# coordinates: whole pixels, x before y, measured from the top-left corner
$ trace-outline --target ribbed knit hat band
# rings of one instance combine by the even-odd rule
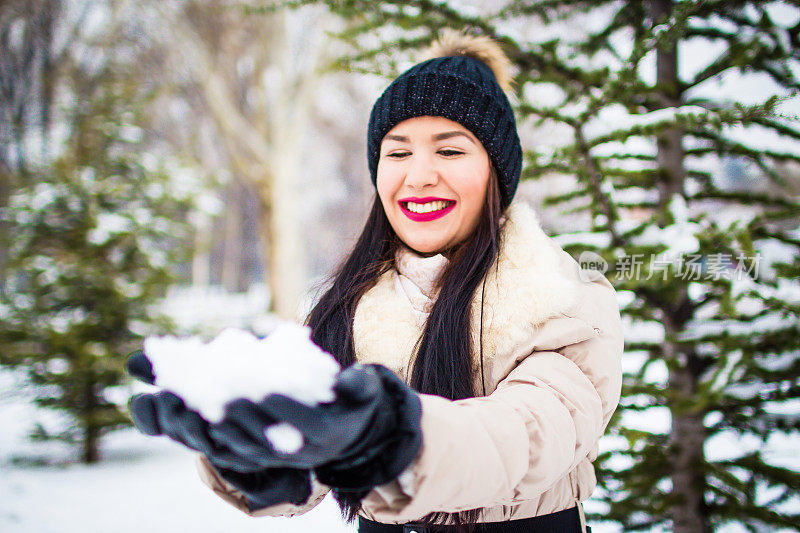
[[[420,116],[440,116],[456,122],[468,129],[484,146],[498,174],[498,181],[503,208],[510,203],[515,193],[521,172],[522,152],[512,108],[490,67],[480,60],[466,55],[455,55],[443,57],[436,57],[415,65],[394,80],[374,104],[369,120],[367,150],[369,169],[373,183],[376,184],[380,147],[383,138],[394,126],[407,119]]]

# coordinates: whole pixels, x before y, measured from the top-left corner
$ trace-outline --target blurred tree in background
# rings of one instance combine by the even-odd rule
[[[26,179],[29,158],[45,155],[52,115],[51,110],[54,96],[49,72],[52,66],[54,49],[53,34],[56,17],[60,10],[60,3],[55,1],[27,2],[19,0],[7,2],[0,10],[0,91],[0,207],[6,204],[12,189]],[[25,149],[25,136],[39,139],[41,149],[32,151]],[[6,251],[0,247],[0,281],[4,276]]]
[[[324,162],[333,150],[347,154],[335,160],[336,166],[365,168],[361,150],[353,150],[353,131],[363,143],[363,126],[339,105],[330,105],[343,92],[358,91],[358,82],[351,77],[327,75],[320,67],[329,62],[333,49],[323,30],[333,22],[319,5],[293,12],[283,11],[262,16],[248,16],[237,0],[166,0],[155,3],[141,3],[136,13],[147,36],[147,54],[141,54],[140,83],[156,90],[153,106],[159,113],[149,134],[160,137],[175,152],[183,154],[215,182],[217,195],[225,207],[218,213],[200,213],[193,222],[195,235],[192,282],[196,286],[219,285],[230,292],[246,291],[252,284],[264,284],[271,312],[288,319],[298,316],[298,303],[307,287],[309,274],[321,273],[306,263],[320,262],[320,250],[339,248],[327,234],[338,235],[343,221],[360,221],[360,209],[351,196],[337,199],[330,193],[337,187],[358,188],[358,180]],[[346,212],[336,208],[337,200],[348,207]],[[329,263],[330,252],[322,258]],[[316,157],[306,157],[312,149]]]
[[[452,27],[490,36],[502,44],[516,68],[515,102],[521,129],[549,128],[552,143],[526,147],[524,177],[543,181],[558,176],[569,178],[568,192],[551,197],[547,205],[560,208],[563,215],[583,214],[571,233],[558,237],[568,250],[586,262],[604,262],[618,291],[628,332],[623,399],[597,462],[601,504],[592,505],[593,518],[614,521],[625,530],[704,532],[735,522],[754,532],[797,527],[800,475],[788,452],[800,428],[797,412],[800,387],[800,243],[798,185],[800,138],[797,118],[782,111],[797,101],[800,84],[800,12],[798,2],[652,0],[639,2],[554,0],[496,2],[331,0],[322,2],[349,23],[337,36],[352,47],[338,65],[348,71],[377,73],[391,78],[410,65],[409,52],[428,44],[439,28]],[[278,4],[291,7],[320,1],[300,0]],[[265,12],[276,7],[255,2]]]
[[[118,371],[126,353],[139,344],[143,335],[162,332],[215,334],[224,326],[252,327],[269,323],[268,313],[294,317],[309,282],[308,270],[317,276],[338,258],[341,235],[361,222],[361,189],[372,188],[363,170],[363,126],[354,116],[367,114],[366,105],[339,106],[340,99],[362,89],[350,76],[320,76],[318,65],[333,48],[325,46],[319,7],[261,17],[248,16],[234,0],[138,2],[119,0],[13,0],[0,3],[0,288],[0,374],[15,366],[14,376],[30,373],[30,387],[0,393],[18,402],[32,392],[45,406],[62,407],[75,416],[86,403],[81,425],[63,430],[45,410],[19,424],[38,423],[36,434],[85,442],[84,459],[97,458],[97,436],[118,427],[126,390],[115,387],[125,379]],[[95,399],[66,398],[94,379]],[[78,375],[77,361],[93,366],[91,373]],[[176,320],[168,327],[158,316],[163,311]],[[115,337],[106,331],[119,326]]]
[[[286,318],[294,318],[305,283],[305,260],[300,231],[301,198],[299,188],[303,171],[303,143],[311,124],[309,112],[315,84],[319,81],[318,64],[325,51],[321,43],[322,33],[310,30],[318,22],[319,10],[307,10],[302,14],[282,12],[265,17],[245,17],[236,2],[225,0],[160,1],[153,9],[166,30],[161,47],[164,62],[176,69],[166,73],[163,85],[184,94],[183,100],[193,111],[193,120],[213,131],[213,140],[195,153],[206,168],[222,167],[229,173],[239,194],[252,195],[258,206],[259,220],[254,232],[262,238],[264,284],[269,288],[271,311]],[[229,223],[225,229],[229,236],[222,262],[222,284],[232,289],[246,289],[237,255],[242,249],[234,244],[236,240],[244,240],[243,228]],[[182,46],[172,46],[177,34]],[[164,91],[172,99],[176,92]]]
[[[100,438],[109,431],[129,424],[125,409],[125,394],[114,394],[115,388],[127,380],[122,370],[127,354],[140,346],[144,334],[166,330],[168,324],[150,307],[179,275],[191,236],[185,221],[194,203],[196,183],[189,170],[152,152],[144,141],[150,92],[138,82],[135,52],[140,32],[121,17],[121,24],[96,24],[99,17],[113,19],[122,4],[112,1],[78,5],[84,10],[72,13],[60,2],[41,1],[12,5],[1,12],[10,21],[0,39],[2,62],[20,67],[11,78],[4,75],[3,154],[5,194],[0,205],[0,234],[5,264],[0,292],[0,364],[23,369],[36,391],[36,404],[66,413],[72,423],[54,430],[39,426],[34,438],[63,440],[80,446],[82,461],[90,463],[100,459]],[[55,36],[73,41],[57,53]],[[19,85],[19,93],[10,90],[12,80]]]

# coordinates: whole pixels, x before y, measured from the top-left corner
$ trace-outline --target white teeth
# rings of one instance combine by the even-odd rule
[[[441,210],[448,206],[450,202],[444,201],[434,201],[423,204],[419,204],[414,202],[406,202],[406,208],[410,211],[417,213],[426,213]]]

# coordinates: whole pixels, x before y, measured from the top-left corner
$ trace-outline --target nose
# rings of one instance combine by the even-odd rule
[[[438,184],[439,175],[438,171],[433,160],[429,155],[417,153],[412,158],[407,169],[405,179],[405,183],[409,188],[416,189],[421,189],[428,186],[432,186]]]

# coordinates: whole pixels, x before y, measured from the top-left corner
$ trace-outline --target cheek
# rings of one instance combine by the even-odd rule
[[[380,199],[384,206],[393,202],[393,197],[397,189],[397,187],[392,178],[386,171],[381,172],[381,168],[379,165],[376,177],[376,188]]]
[[[476,211],[480,211],[485,201],[488,185],[488,170],[486,174],[476,174],[467,179],[463,180],[459,185],[461,199],[470,212]]]

